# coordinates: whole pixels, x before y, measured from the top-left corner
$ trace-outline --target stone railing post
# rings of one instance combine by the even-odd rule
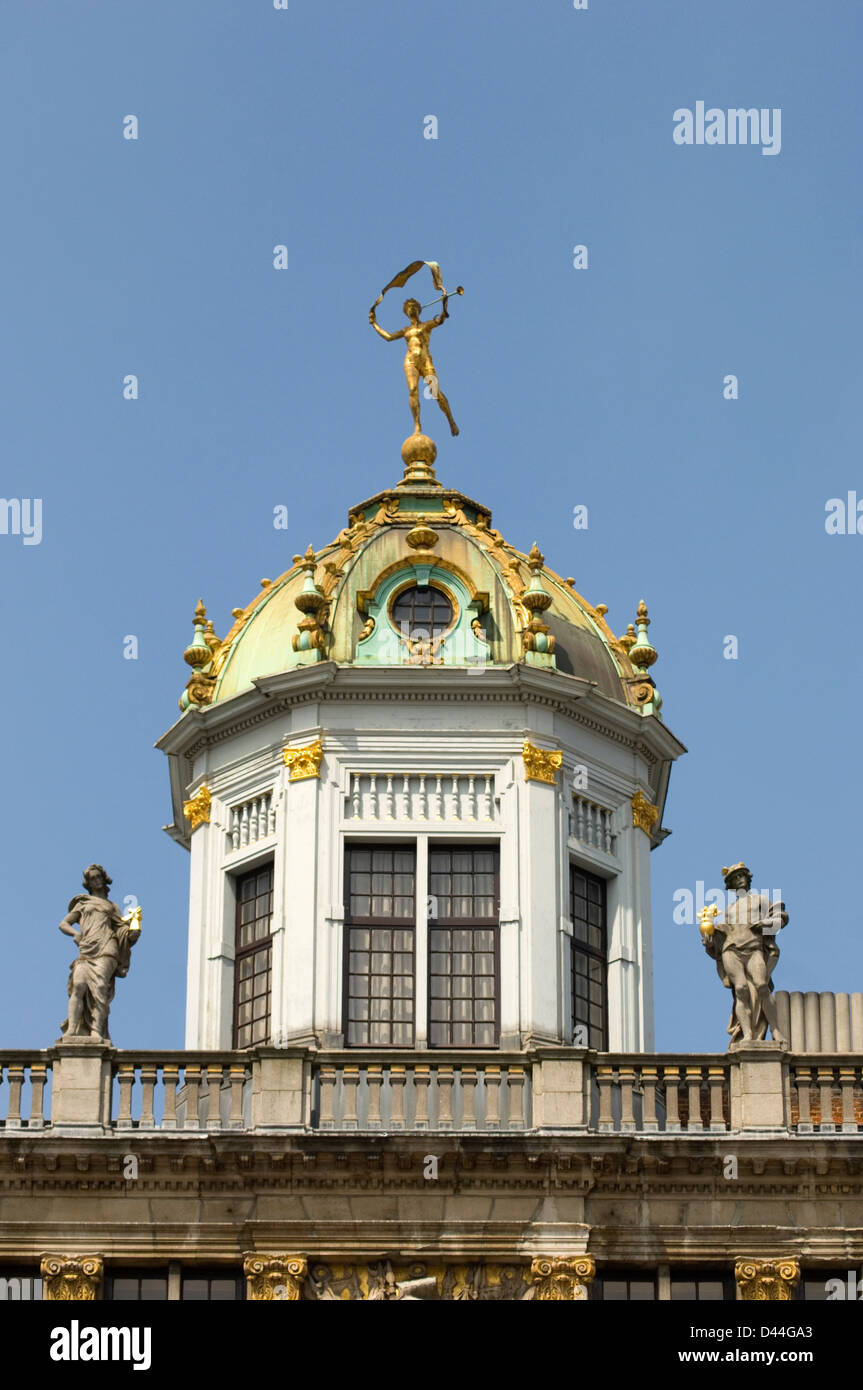
[[[731,1130],[736,1131],[785,1132],[790,1128],[790,1116],[787,1111],[786,1096],[788,1089],[788,1052],[785,1045],[766,1040],[734,1043],[730,1045],[730,1102]]]
[[[538,1129],[555,1129],[588,1130],[590,1114],[589,1101],[590,1067],[583,1052],[579,1051],[564,1057],[548,1052],[542,1052],[532,1066],[533,1126]]]
[[[53,1073],[51,1118],[53,1130],[100,1133],[111,1126],[111,1079],[113,1049],[98,1043],[82,1042],[59,1043],[53,1053]]]
[[[305,1127],[307,1110],[307,1093],[310,1082],[310,1072],[303,1052],[261,1048],[252,1066],[252,1129],[301,1129]]]

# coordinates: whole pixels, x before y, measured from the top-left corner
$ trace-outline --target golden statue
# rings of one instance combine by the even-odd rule
[[[440,268],[437,263],[417,261],[398,274],[383,290],[369,312],[369,322],[378,334],[388,342],[405,339],[407,348],[404,364],[415,434],[421,434],[420,411],[418,386],[421,378],[426,382],[446,417],[453,437],[459,433],[446,396],[440,389],[429,347],[431,332],[448,318],[448,295],[442,284]],[[420,315],[423,308],[429,307],[410,297],[404,302],[403,310],[409,321],[408,326],[392,334],[381,328],[376,321],[376,309],[389,289],[404,286],[408,279],[426,264],[431,271],[435,287],[442,292],[439,299],[430,303],[442,302],[441,312],[431,320],[421,321]],[[459,285],[455,293],[463,294],[463,288]]]

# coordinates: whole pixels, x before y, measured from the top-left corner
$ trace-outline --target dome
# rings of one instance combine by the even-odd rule
[[[587,681],[605,696],[648,713],[659,711],[659,696],[646,669],[657,656],[647,639],[648,612],[641,603],[635,627],[618,639],[607,625],[604,606],[594,607],[548,566],[536,545],[526,554],[513,547],[492,526],[490,509],[439,483],[433,471],[434,445],[421,434],[406,441],[405,476],[399,484],[350,508],[347,527],[328,545],[294,557],[294,565],[276,580],[262,580],[261,592],[243,609],[234,609],[235,624],[220,642],[200,603],[195,616],[195,636],[184,657],[195,670],[180,701],[181,708],[224,702],[251,690],[258,679],[325,660],[342,666],[507,667],[523,663]]]

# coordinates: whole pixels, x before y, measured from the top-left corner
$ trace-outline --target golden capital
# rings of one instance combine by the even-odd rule
[[[211,793],[205,785],[200,787],[193,797],[183,803],[183,813],[185,818],[190,821],[192,833],[202,824],[210,823]]]
[[[556,771],[561,767],[563,758],[562,753],[538,748],[529,741],[525,739],[522,752],[526,780],[537,781],[554,785],[556,780]]]
[[[44,1290],[43,1298],[48,1301],[94,1301],[100,1296],[103,1276],[103,1259],[101,1255],[79,1256],[49,1256],[42,1257],[40,1269]]]
[[[319,739],[308,745],[298,748],[285,747],[282,751],[283,763],[290,769],[289,776],[289,781],[293,782],[310,778],[319,778],[323,751],[321,739]]]
[[[588,1296],[588,1287],[595,1275],[595,1261],[590,1255],[550,1258],[541,1257],[533,1259],[530,1270],[530,1282],[535,1291],[535,1299],[543,1301],[585,1301]]]
[[[305,1257],[293,1255],[254,1254],[244,1257],[244,1271],[247,1282],[247,1297],[253,1301],[298,1301],[301,1296],[302,1285],[308,1274],[308,1265]]]
[[[735,1278],[743,1301],[791,1301],[800,1277],[800,1261],[795,1258],[773,1260],[769,1259],[738,1259],[735,1264]]]
[[[659,808],[648,801],[641,791],[637,791],[632,798],[631,802],[634,827],[641,830],[649,837],[659,816]]]

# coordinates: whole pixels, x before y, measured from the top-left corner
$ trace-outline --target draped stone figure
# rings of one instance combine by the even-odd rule
[[[773,902],[765,893],[751,892],[752,874],[742,862],[722,870],[730,900],[723,920],[714,924],[709,919],[718,912],[716,908],[708,908],[701,915],[701,936],[707,953],[714,959],[722,983],[733,991],[734,999],[728,1030],[731,1043],[765,1040],[769,1025],[774,1042],[782,1043],[786,1041],[778,1027],[771,975],[781,954],[774,935],[790,920],[782,902]]]
[[[108,1013],[114,994],[116,977],[125,977],[129,969],[132,947],[139,937],[141,912],[139,907],[124,917],[117,905],[108,899],[108,890],[112,882],[101,865],[91,864],[83,873],[83,886],[88,891],[73,898],[66,915],[59,924],[60,931],[74,939],[80,951],[70,968],[67,992],[69,997],[68,1016],[61,1029],[63,1042],[74,1038],[108,1042]]]

